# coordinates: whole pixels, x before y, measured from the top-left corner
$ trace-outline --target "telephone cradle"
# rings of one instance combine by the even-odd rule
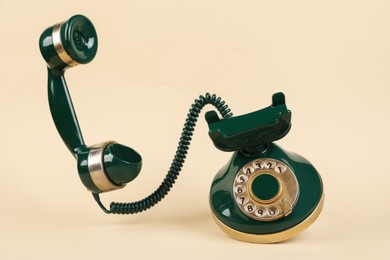
[[[209,135],[216,148],[226,152],[233,152],[231,159],[219,171],[212,182],[209,201],[213,216],[218,226],[231,237],[243,241],[258,243],[273,243],[286,240],[301,232],[314,222],[321,212],[324,201],[323,185],[320,175],[310,162],[298,154],[286,151],[274,142],[286,136],[291,127],[291,111],[287,108],[284,94],[280,92],[272,95],[272,105],[254,112],[234,117],[225,102],[215,95],[207,94],[196,99],[190,107],[172,164],[160,186],[152,193],[144,199],[129,203],[111,203],[108,210],[100,200],[100,193],[121,189],[138,176],[142,165],[142,156],[133,149],[113,141],[109,141],[89,146],[85,144],[64,76],[66,70],[80,64],[86,64],[93,60],[97,52],[98,40],[94,26],[89,19],[81,15],[75,15],[69,19],[48,28],[42,33],[39,42],[40,51],[47,64],[48,78],[48,93],[50,110],[56,127],[63,141],[76,160],[80,179],[103,211],[109,214],[135,214],[149,209],[163,199],[169,192],[183,167],[197,120],[204,106],[213,105],[221,116],[214,111],[207,112],[205,116],[209,129]]]

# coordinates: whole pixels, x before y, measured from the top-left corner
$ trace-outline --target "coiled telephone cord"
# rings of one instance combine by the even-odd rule
[[[100,200],[99,193],[93,193],[94,198],[105,213],[112,214],[135,214],[149,209],[159,202],[168,194],[179,174],[184,164],[189,147],[199,114],[204,107],[209,104],[213,105],[219,112],[223,118],[228,118],[233,115],[228,107],[222,99],[214,94],[212,96],[207,92],[205,96],[201,95],[198,99],[196,99],[189,110],[180,139],[176,153],[171,164],[171,166],[165,178],[158,188],[151,194],[147,197],[139,201],[128,203],[111,202],[109,211],[105,207]]]

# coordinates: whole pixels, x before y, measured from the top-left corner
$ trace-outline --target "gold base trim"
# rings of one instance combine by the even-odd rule
[[[246,242],[257,243],[275,243],[287,240],[301,232],[311,225],[317,218],[320,214],[322,210],[324,202],[324,193],[322,196],[317,206],[311,214],[304,220],[297,225],[289,229],[280,232],[269,234],[251,234],[238,231],[231,228],[222,223],[214,214],[212,214],[215,221],[220,228],[231,237],[238,240]]]

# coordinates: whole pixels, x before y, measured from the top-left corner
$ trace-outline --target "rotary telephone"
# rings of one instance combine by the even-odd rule
[[[80,64],[89,63],[96,55],[98,43],[96,31],[90,20],[83,15],[76,15],[67,20],[47,28],[42,34],[39,40],[40,51],[47,64],[48,72],[48,95],[51,114],[59,134],[69,150],[77,161],[77,166],[80,179],[106,214],[133,214],[147,210],[163,199],[171,189],[183,166],[197,120],[203,107],[209,104],[213,105],[220,114],[222,118],[214,111],[207,112],[205,116],[209,129],[209,135],[216,148],[226,152],[234,152],[231,159],[217,174],[212,183],[209,200],[213,216],[218,226],[230,236],[239,240],[258,243],[274,243],[288,239],[307,228],[320,214],[324,200],[323,187],[320,175],[308,160],[297,154],[286,151],[273,142],[286,136],[291,127],[291,114],[286,105],[284,93],[277,93],[272,96],[272,105],[251,113],[234,117],[223,100],[215,95],[207,94],[196,99],[192,105],[187,116],[176,153],[166,176],[159,187],[150,195],[142,200],[130,203],[111,203],[108,210],[99,199],[101,193],[122,188],[140,173],[142,162],[141,155],[131,148],[113,141],[109,141],[90,146],[85,144],[64,76],[65,70]]]

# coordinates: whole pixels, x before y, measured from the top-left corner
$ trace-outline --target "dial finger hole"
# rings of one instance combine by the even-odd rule
[[[241,196],[237,198],[237,202],[242,205],[246,204],[249,200],[249,198],[245,196]]]
[[[277,208],[276,207],[272,207],[267,210],[267,214],[272,217],[276,216],[276,214],[277,216],[279,212]]]
[[[246,187],[241,185],[235,187],[235,192],[238,194],[242,194],[246,191]]]
[[[265,165],[265,168],[269,169],[273,169],[275,167],[276,163],[276,162],[272,160],[268,160],[266,161],[264,167]]]
[[[247,182],[248,181],[248,177],[245,175],[238,175],[236,179],[236,182],[242,184]]]
[[[255,162],[254,160],[253,166],[256,170],[260,170],[260,169],[264,168],[264,162],[260,160],[256,160]]]
[[[275,172],[280,173],[282,173],[286,171],[287,169],[287,167],[285,165],[281,164],[277,164],[275,168]]]
[[[264,217],[265,215],[265,210],[262,208],[257,208],[255,212],[255,215],[258,217]]]
[[[244,206],[245,209],[248,213],[252,213],[256,211],[254,210],[256,210],[254,205],[249,203]]]
[[[252,175],[250,174],[254,173],[255,169],[253,167],[249,166],[250,167],[245,167],[243,168],[243,172],[248,175]]]

